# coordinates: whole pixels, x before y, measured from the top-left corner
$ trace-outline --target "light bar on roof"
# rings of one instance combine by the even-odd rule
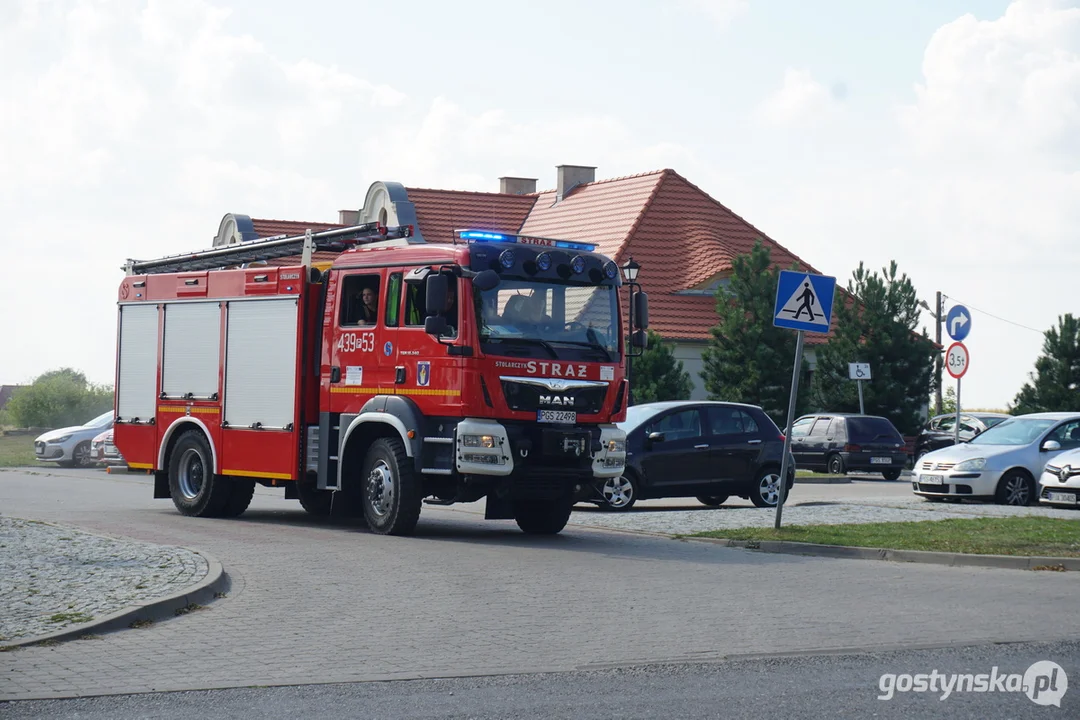
[[[505,234],[482,230],[458,230],[458,234],[462,239],[477,242],[510,242],[569,250],[592,252],[596,249],[597,244],[524,235]]]

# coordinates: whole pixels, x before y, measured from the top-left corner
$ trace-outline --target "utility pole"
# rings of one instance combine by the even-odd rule
[[[936,372],[935,378],[936,394],[936,410],[935,415],[939,415],[943,414],[942,372],[943,368],[943,361],[942,352],[939,350],[936,356],[935,364]],[[942,333],[941,329],[943,320],[943,297],[941,291],[936,291],[936,309],[934,314],[935,322],[935,340],[940,349],[942,343]]]

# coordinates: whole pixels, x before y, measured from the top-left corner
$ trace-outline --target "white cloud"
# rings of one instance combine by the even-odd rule
[[[804,69],[790,68],[786,70],[782,86],[774,93],[768,97],[758,110],[759,116],[770,125],[784,127],[819,125],[834,116],[840,105],[830,90],[814,79],[811,73]]]
[[[747,0],[683,0],[683,4],[703,13],[721,28],[726,28],[738,17],[747,11],[749,4]]]

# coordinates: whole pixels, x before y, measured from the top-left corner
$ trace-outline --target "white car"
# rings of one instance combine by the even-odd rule
[[[34,443],[35,457],[39,462],[53,462],[62,467],[86,467],[93,463],[91,456],[91,447],[93,439],[102,432],[113,427],[113,411],[110,410],[80,426],[75,426],[49,431],[36,438]]]
[[[986,499],[1009,505],[1028,505],[1036,503],[1038,496],[1036,480],[1042,476],[1044,467],[1064,452],[1080,447],[1080,413],[1035,413],[1007,419],[968,442],[927,453],[917,463],[912,481],[914,494],[933,500]]]
[[[1047,464],[1040,479],[1039,498],[1040,503],[1051,505],[1067,507],[1078,507],[1080,494],[1080,449],[1074,449],[1058,455],[1054,460]]]

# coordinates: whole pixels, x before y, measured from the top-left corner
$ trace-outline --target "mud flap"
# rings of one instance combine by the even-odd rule
[[[509,493],[505,493],[501,497],[499,493],[493,491],[488,493],[485,511],[485,519],[491,520],[514,519],[513,505],[511,501]]]
[[[154,474],[154,493],[153,497],[156,499],[167,499],[172,497],[169,488],[168,473],[164,471],[156,471]]]

